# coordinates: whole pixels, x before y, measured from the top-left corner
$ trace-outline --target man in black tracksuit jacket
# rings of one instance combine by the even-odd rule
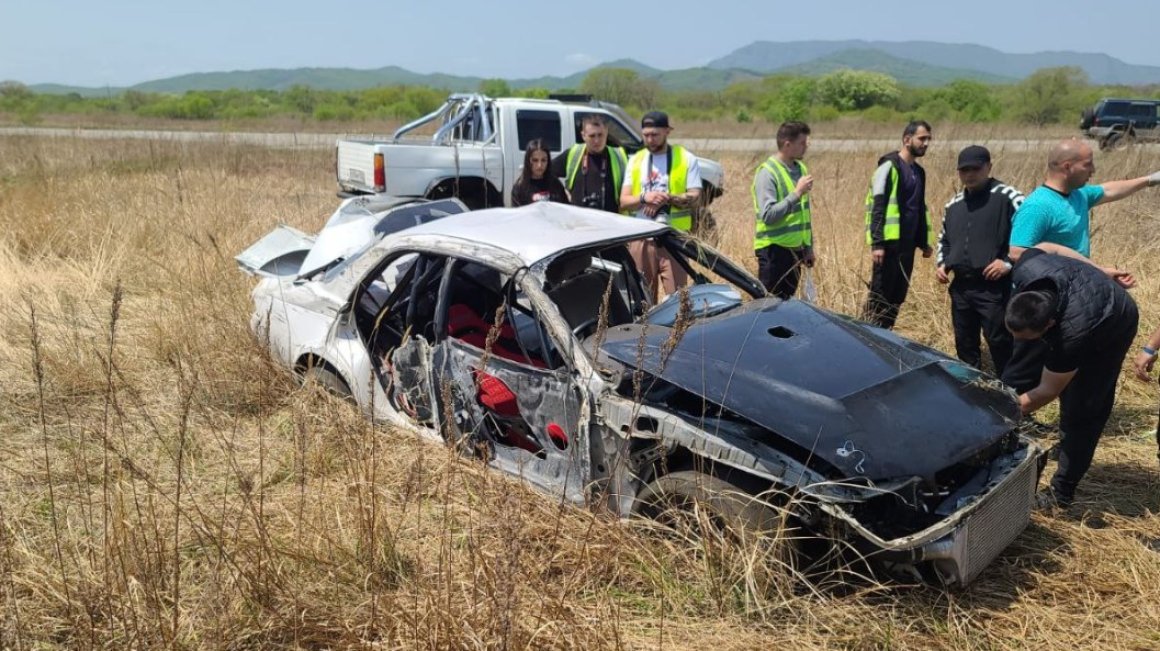
[[[866,241],[870,246],[873,266],[868,296],[863,308],[862,319],[883,328],[892,329],[908,293],[916,249],[921,249],[924,258],[932,255],[929,213],[925,201],[925,171],[916,160],[925,155],[932,138],[930,124],[916,119],[904,128],[901,150],[882,156],[872,177],[865,203]]]
[[[1062,506],[1073,500],[1076,487],[1090,466],[1099,439],[1113,407],[1117,381],[1125,357],[1136,335],[1139,319],[1136,303],[1113,278],[1122,272],[1109,268],[1102,269],[1089,261],[1046,253],[1036,248],[1023,251],[1012,272],[1013,294],[1006,312],[1006,325],[1017,341],[1044,340],[1048,348],[1044,369],[1038,386],[1019,396],[1021,411],[1027,415],[1059,397],[1061,438],[1058,467],[1051,483],[1052,497]]]
[[[980,327],[986,339],[996,375],[1001,375],[1012,353],[1013,341],[1003,322],[1011,285],[1008,275],[1013,265],[1007,257],[1012,217],[1023,200],[1023,194],[991,177],[991,160],[989,151],[982,146],[972,145],[960,151],[957,168],[964,189],[947,203],[936,255],[936,276],[940,283],[949,284],[957,356],[967,364],[981,368]]]

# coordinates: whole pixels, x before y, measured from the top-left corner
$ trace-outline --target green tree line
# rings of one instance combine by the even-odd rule
[[[1015,84],[993,85],[963,79],[940,87],[907,87],[886,74],[866,71],[841,70],[818,77],[771,75],[758,80],[735,83],[720,91],[666,91],[654,80],[627,69],[603,68],[590,71],[577,88],[558,91],[585,93],[620,104],[633,113],[661,107],[681,120],[731,119],[740,122],[763,121],[777,123],[790,118],[821,122],[854,115],[873,121],[893,122],[910,115],[932,120],[970,123],[1011,122],[1041,125],[1075,121],[1081,111],[1103,96],[1160,97],[1160,87],[1137,88],[1093,85],[1080,69],[1067,67],[1043,69]],[[548,97],[548,89],[514,89],[503,79],[486,79],[475,89],[444,89],[416,86],[390,86],[338,92],[295,86],[284,91],[256,90],[190,91],[183,94],[150,93],[133,90],[101,97],[36,93],[16,82],[0,83],[0,112],[30,125],[49,115],[119,114],[183,120],[252,120],[285,116],[331,123],[358,120],[411,120],[438,108],[450,91],[477,90],[493,96]]]

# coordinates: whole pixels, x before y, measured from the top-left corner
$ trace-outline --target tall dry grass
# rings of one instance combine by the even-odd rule
[[[270,151],[221,145],[4,138],[0,140],[0,484],[0,646],[7,648],[760,648],[843,649],[1160,648],[1160,501],[1151,430],[1157,398],[1155,388],[1124,380],[1116,416],[1081,494],[1081,507],[1060,516],[1036,515],[1030,529],[967,591],[856,582],[852,592],[816,591],[785,581],[759,547],[717,547],[647,534],[638,527],[563,505],[444,450],[368,424],[352,407],[300,388],[271,364],[248,333],[250,280],[235,271],[231,257],[279,221],[315,231],[335,205],[328,152]],[[870,265],[861,238],[861,202],[876,153],[812,156],[820,303],[856,314]],[[1145,328],[1160,325],[1160,265],[1150,256],[1160,198],[1152,191],[1097,212],[1096,257],[1134,269]],[[753,267],[748,185],[758,156],[727,156],[728,193],[715,208],[724,250]],[[944,350],[952,349],[946,294],[922,261],[898,330]],[[1029,190],[1040,176],[1043,155],[996,151],[996,175]],[[1126,176],[1160,167],[1156,153],[1137,151],[1098,157],[1099,179]],[[952,153],[936,146],[927,160],[932,205],[953,193]]]

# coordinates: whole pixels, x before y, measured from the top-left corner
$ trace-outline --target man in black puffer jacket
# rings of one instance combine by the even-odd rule
[[[1029,414],[1059,397],[1061,439],[1058,467],[1051,483],[1051,496],[1061,507],[1073,502],[1076,487],[1090,466],[1100,436],[1113,407],[1118,376],[1137,331],[1139,317],[1135,301],[1113,279],[1125,272],[1031,248],[1023,253],[1012,272],[1014,292],[1006,312],[1006,325],[1016,340],[1029,341],[1043,339],[1049,348],[1039,385],[1019,396],[1022,413]]]

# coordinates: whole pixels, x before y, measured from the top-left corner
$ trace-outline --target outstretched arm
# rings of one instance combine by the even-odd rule
[[[1137,178],[1117,181],[1112,181],[1101,184],[1104,192],[1103,197],[1095,205],[1106,204],[1129,196],[1144,188],[1160,184],[1160,172],[1155,172],[1150,175]]]
[[[1079,260],[1089,264],[1096,264],[1079,252],[1063,245],[1047,242],[1040,242],[1035,244],[1033,248],[1039,249],[1047,253],[1052,254],[1059,255]],[[1012,245],[1009,248],[1009,257],[1012,261],[1017,262],[1025,251],[1030,247],[1023,247]]]
[[[1107,266],[1101,265],[1071,248],[1058,244],[1046,242],[1042,242],[1032,247],[1050,254],[1059,255],[1081,261],[1095,267],[1104,273],[1112,280],[1125,289],[1130,289],[1136,286],[1136,280],[1130,272],[1114,266]],[[1010,259],[1017,262],[1028,248],[1011,245],[1009,252]]]

